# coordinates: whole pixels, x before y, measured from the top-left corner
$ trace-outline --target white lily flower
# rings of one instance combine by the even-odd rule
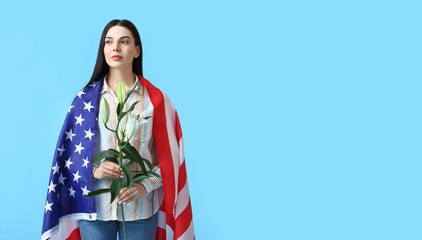
[[[125,131],[127,140],[129,141],[137,131],[143,123],[144,124],[148,122],[148,121],[144,119],[143,115],[144,115],[143,111],[140,115],[136,115],[131,112],[131,113],[127,114],[129,115],[128,118]]]

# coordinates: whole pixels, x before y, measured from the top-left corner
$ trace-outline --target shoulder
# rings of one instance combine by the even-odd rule
[[[82,100],[87,101],[92,101],[96,99],[100,95],[102,88],[103,82],[101,81],[97,81],[87,86],[86,86],[79,91],[75,96],[73,102]]]
[[[161,89],[155,86],[150,82],[146,79],[144,78],[143,77],[142,82],[146,87],[151,100],[153,103],[154,107],[158,107],[156,106],[161,105],[162,109],[175,111],[175,107],[173,103],[170,99],[168,95]]]

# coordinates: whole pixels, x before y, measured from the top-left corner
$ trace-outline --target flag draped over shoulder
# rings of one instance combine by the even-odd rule
[[[81,239],[79,229],[79,220],[84,219],[91,220],[96,219],[96,215],[94,198],[82,198],[93,190],[92,164],[98,128],[97,122],[99,109],[99,104],[103,81],[98,81],[84,88],[75,98],[70,107],[62,128],[55,151],[45,206],[43,226],[41,240],[48,239],[72,240]],[[153,132],[156,144],[157,155],[163,180],[164,201],[158,212],[158,224],[156,238],[158,240],[194,239],[194,231],[190,197],[187,180],[182,133],[177,113],[172,103],[164,92],[154,86],[147,80],[138,74],[141,83],[146,87],[154,108],[154,115]]]

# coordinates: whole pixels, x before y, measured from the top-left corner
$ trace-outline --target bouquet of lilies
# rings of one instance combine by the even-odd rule
[[[122,182],[122,178],[115,178],[111,184],[110,188],[94,190],[84,197],[92,197],[99,194],[107,193],[111,194],[111,203],[115,200],[121,190],[125,187],[129,190],[132,183],[139,182],[148,177],[154,176],[161,178],[159,175],[152,171],[152,164],[146,159],[142,158],[138,151],[134,147],[130,145],[129,141],[133,136],[142,124],[146,123],[149,116],[143,118],[143,114],[139,115],[132,114],[132,112],[139,101],[134,102],[128,110],[127,104],[127,100],[139,82],[137,80],[133,88],[130,89],[126,96],[124,86],[122,81],[119,81],[117,89],[117,93],[118,103],[116,109],[118,121],[116,129],[111,129],[106,125],[109,119],[110,113],[109,105],[106,99],[102,98],[100,104],[100,112],[105,128],[115,133],[118,141],[118,149],[110,149],[99,152],[95,155],[92,162],[93,164],[103,159],[111,161],[119,165],[125,174],[126,178],[126,183]],[[141,171],[133,171],[134,175],[128,166],[133,163],[137,163],[140,167]],[[126,239],[123,205],[121,205],[121,209],[123,221],[124,234]],[[123,159],[129,159],[130,161],[127,165],[123,164]]]

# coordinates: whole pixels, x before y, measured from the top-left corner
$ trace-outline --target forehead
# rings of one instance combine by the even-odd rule
[[[133,38],[133,36],[130,30],[124,27],[120,26],[112,26],[108,31],[106,35],[106,37],[119,38],[122,36],[129,36],[132,40]]]

